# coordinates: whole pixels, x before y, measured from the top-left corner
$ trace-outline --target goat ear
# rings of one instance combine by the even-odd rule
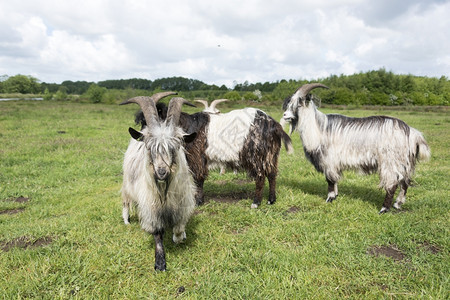
[[[130,127],[129,130],[128,130],[132,138],[133,138],[138,141],[142,141],[143,139],[143,134],[140,132]]]
[[[192,141],[196,138],[197,134],[195,131],[194,133],[188,134],[190,135],[185,135],[183,136],[184,140],[185,143],[189,143],[194,142]]]

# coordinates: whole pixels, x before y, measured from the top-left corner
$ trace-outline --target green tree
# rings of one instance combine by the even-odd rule
[[[87,97],[94,103],[98,103],[102,102],[104,96],[107,90],[106,88],[98,86],[97,84],[91,84],[89,88],[86,93]]]
[[[21,75],[20,74],[15,76],[10,77],[3,82],[2,86],[5,93],[23,93],[21,94],[40,93],[40,85],[38,79],[31,76]]]
[[[52,99],[58,101],[63,101],[68,99],[67,94],[65,91],[66,90],[62,88],[60,89],[54,94]]]
[[[46,88],[44,92],[44,94],[43,99],[46,100],[51,100],[53,96],[52,93],[51,94],[48,88]]]

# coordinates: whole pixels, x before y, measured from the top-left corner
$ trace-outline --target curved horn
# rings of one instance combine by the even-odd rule
[[[176,95],[179,93],[175,92],[167,91],[169,92],[160,92],[152,95],[150,98],[154,101],[155,105],[157,104],[159,100],[170,95]]]
[[[196,102],[202,103],[205,107],[205,109],[208,109],[209,106],[207,101],[206,100],[202,100],[198,99],[200,100],[193,100]]]
[[[227,99],[215,99],[217,100],[213,100],[210,105],[210,109],[214,111],[217,104],[222,103],[220,102],[230,101]]]
[[[195,107],[196,106],[192,104],[183,98],[179,97],[175,97],[170,100],[168,107],[167,118],[167,119],[172,121],[175,126],[179,125],[178,124],[181,112],[181,108],[183,104],[187,104],[187,105]]]
[[[140,106],[147,124],[151,124],[153,120],[154,121],[158,121],[159,119],[155,103],[152,98],[153,97],[143,96],[139,96],[137,97],[131,98],[119,104],[120,105],[124,105],[132,103],[136,103]]]
[[[299,92],[299,97],[302,98],[306,96],[310,91],[316,88],[324,88],[329,89],[328,87],[320,83],[308,83],[310,84],[305,84],[298,89],[297,92],[298,94]]]

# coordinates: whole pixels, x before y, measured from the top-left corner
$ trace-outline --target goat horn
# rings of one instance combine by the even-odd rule
[[[144,96],[139,96],[137,97],[131,98],[119,104],[120,105],[124,105],[132,103],[136,103],[140,106],[147,124],[151,124],[153,120],[154,121],[158,121],[159,119],[155,103],[152,97]]]
[[[297,92],[299,92],[300,98],[302,98],[306,96],[312,90],[319,87],[329,89],[328,87],[320,83],[311,83],[309,84],[305,84],[298,89]]]
[[[202,103],[205,107],[206,110],[209,106],[207,101],[206,100],[202,100],[198,99],[200,100],[193,100],[196,102]]]
[[[155,105],[159,102],[158,101],[165,97],[172,95],[176,95],[179,93],[175,92],[167,91],[169,92],[160,92],[152,95],[150,98],[154,101]]]
[[[178,124],[181,112],[181,108],[183,104],[190,105],[188,106],[197,107],[183,98],[179,97],[175,97],[170,100],[168,107],[167,118],[167,119],[171,120],[176,127]]]
[[[216,105],[222,102],[229,101],[228,99],[215,99],[217,100],[213,100],[210,105],[210,109],[213,110],[215,109]]]

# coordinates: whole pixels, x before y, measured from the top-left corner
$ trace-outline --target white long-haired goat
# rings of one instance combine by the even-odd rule
[[[164,271],[166,267],[165,254],[163,244],[163,235],[166,228],[173,227],[173,242],[178,243],[186,238],[185,227],[195,207],[195,198],[196,188],[186,160],[183,144],[185,139],[193,139],[195,135],[186,136],[182,129],[177,126],[182,104],[187,102],[181,98],[172,98],[169,104],[167,119],[160,122],[155,104],[160,99],[173,93],[157,93],[151,97],[135,97],[120,104],[139,103],[148,125],[139,132],[129,127],[129,131],[132,137],[124,157],[122,194],[123,202],[123,219],[125,224],[129,224],[129,211],[132,204],[136,205],[141,225],[144,230],[154,236],[155,244],[155,269]]]
[[[328,186],[327,202],[332,202],[338,195],[337,184],[341,177],[344,170],[355,170],[367,174],[378,172],[380,177],[380,187],[384,188],[386,192],[384,203],[380,213],[386,212],[390,209],[396,188],[400,185],[400,190],[394,207],[398,210],[405,201],[407,190],[414,172],[416,161],[429,159],[431,152],[422,134],[399,119],[383,116],[373,116],[362,118],[352,118],[337,114],[324,114],[317,109],[311,98],[310,91],[315,88],[329,88],[324,85],[317,83],[303,85],[291,96],[285,99],[283,106],[284,113],[283,120],[291,124],[291,131],[298,130],[302,141],[305,154],[307,158],[319,172],[324,173]]]

